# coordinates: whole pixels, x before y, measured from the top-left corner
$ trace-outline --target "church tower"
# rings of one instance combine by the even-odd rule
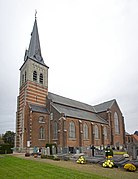
[[[39,108],[43,108],[46,107],[46,97],[48,94],[48,68],[44,62],[43,58],[42,58],[38,29],[36,16],[35,19],[32,34],[31,32],[31,37],[29,46],[28,50],[26,50],[24,58],[24,62],[20,69],[20,82],[19,95],[17,99],[17,103],[16,124],[16,142],[15,147],[18,148],[22,148],[26,147],[27,143],[27,140],[30,144],[31,140],[31,122],[30,113],[29,109],[31,108],[30,106],[31,104],[37,106],[39,106]]]

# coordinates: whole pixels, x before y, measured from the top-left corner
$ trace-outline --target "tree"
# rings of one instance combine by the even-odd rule
[[[0,133],[0,144],[3,144],[4,142],[2,138],[2,135]]]
[[[11,131],[5,131],[7,132],[3,135],[2,140],[3,138],[4,143],[9,144],[13,146],[14,146],[14,141],[15,133]]]

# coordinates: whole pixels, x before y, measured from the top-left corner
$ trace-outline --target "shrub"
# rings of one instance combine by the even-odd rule
[[[126,164],[125,163],[124,169],[126,169],[128,171],[135,172],[136,170],[136,169],[135,165],[134,165],[130,163]]]
[[[47,157],[47,155],[45,155],[41,154],[41,158],[44,159],[48,158]]]
[[[25,153],[25,157],[30,157],[30,153]]]
[[[114,156],[109,156],[111,155],[107,156],[106,158],[110,159]]]
[[[8,144],[1,144],[0,147],[0,154],[8,154],[13,153],[12,147],[14,147],[12,145]]]
[[[109,160],[107,160],[101,165],[105,168],[113,168],[114,164],[113,161]]]
[[[57,161],[60,160],[58,156],[56,155],[43,155],[42,153],[41,158],[44,159],[52,159]]]
[[[83,157],[85,156],[80,156],[77,161],[78,164],[85,164],[86,162],[85,158]]]
[[[106,148],[105,153],[105,155],[108,159],[108,156],[113,156],[113,150],[109,148]]]
[[[41,158],[44,159],[53,159],[54,158],[53,155],[41,155]]]
[[[54,158],[53,155],[47,155],[47,159],[53,159]]]

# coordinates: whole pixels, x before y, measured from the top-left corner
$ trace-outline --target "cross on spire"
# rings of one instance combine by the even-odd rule
[[[36,16],[37,14],[37,10],[35,10],[35,19],[38,17]]]

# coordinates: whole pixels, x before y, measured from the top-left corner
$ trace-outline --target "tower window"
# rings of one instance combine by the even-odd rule
[[[24,73],[22,76],[22,85],[24,82]]]
[[[26,81],[26,70],[25,72],[25,83]]]
[[[37,81],[37,72],[35,70],[33,73],[33,81]]]
[[[43,83],[43,74],[41,73],[39,77],[39,80],[42,85]]]

